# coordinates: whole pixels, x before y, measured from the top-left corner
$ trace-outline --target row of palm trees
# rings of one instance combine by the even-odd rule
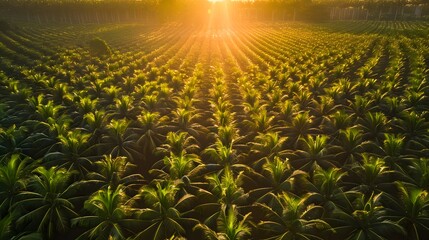
[[[173,239],[177,238],[242,239],[420,239],[428,232],[428,174],[427,74],[425,39],[402,36],[389,37],[367,34],[357,40],[352,35],[339,32],[329,34],[316,27],[306,25],[277,30],[266,27],[250,30],[248,25],[236,29],[244,33],[218,39],[191,34],[185,39],[171,37],[158,44],[155,36],[149,47],[164,49],[143,55],[140,51],[118,52],[104,61],[91,57],[86,49],[64,51],[30,71],[24,65],[19,76],[0,74],[1,109],[0,156],[0,239],[55,239],[59,238],[98,239]],[[157,65],[158,55],[172,56],[164,65]],[[180,68],[180,58],[187,59],[189,68]],[[333,49],[332,38],[343,42]],[[321,47],[315,49],[314,38],[319,38]],[[295,46],[303,35],[305,40],[301,46]],[[365,51],[364,46],[373,46],[372,51]],[[348,53],[354,53],[350,61],[345,57]],[[283,51],[257,50],[277,48]],[[174,36],[181,31],[170,29]],[[353,44],[363,48],[349,49]],[[123,43],[126,38],[114,38]],[[362,38],[369,40],[357,45]]]

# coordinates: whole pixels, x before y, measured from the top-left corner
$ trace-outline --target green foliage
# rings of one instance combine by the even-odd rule
[[[92,56],[103,57],[110,56],[112,53],[109,45],[103,40],[99,38],[95,38],[89,41],[89,50]]]
[[[255,24],[244,21],[249,16],[266,21],[268,7],[254,11],[262,2],[249,3],[224,1],[207,5],[222,12],[224,4],[249,6],[239,22],[234,7],[229,9],[231,19],[217,22],[222,14],[211,12],[211,23],[189,27],[185,24],[116,24],[115,21],[132,21],[148,9],[134,8],[131,15],[125,2],[84,3],[93,6],[122,4],[123,14],[112,14],[114,10],[101,13],[96,9],[74,15],[55,15],[58,21],[71,21],[69,25],[24,26],[13,31],[0,31],[0,46],[0,239],[171,239],[369,239],[401,239],[420,240],[429,234],[429,92],[428,71],[429,41],[420,34],[426,23],[393,21],[335,22],[313,25],[307,23],[285,24]],[[282,6],[288,6],[299,15],[316,5],[309,2],[276,2],[278,11],[268,11],[272,21],[278,19]],[[77,37],[86,39],[101,36],[118,49],[113,55],[105,41],[98,38],[92,47],[73,48]],[[166,14],[171,9],[163,8],[163,20],[179,17]],[[40,12],[40,22],[50,22],[50,17]],[[92,19],[100,24],[84,24]],[[140,7],[148,1],[133,3]],[[286,10],[283,18],[292,18]]]

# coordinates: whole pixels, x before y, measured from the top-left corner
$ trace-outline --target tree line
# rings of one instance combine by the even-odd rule
[[[37,23],[41,24],[48,23],[63,23],[74,24],[120,22],[133,22],[156,23],[171,21],[176,21],[194,24],[207,19],[209,10],[223,4],[228,4],[227,12],[234,21],[252,20],[261,21],[284,21],[307,20],[317,21],[326,20],[342,20],[346,19],[379,20],[385,19],[392,20],[401,20],[423,18],[429,11],[428,0],[407,1],[397,0],[391,1],[387,0],[373,1],[351,1],[289,0],[249,1],[231,1],[211,3],[206,0],[145,0],[85,1],[61,1],[53,0],[49,1],[33,0],[15,1],[4,1],[0,4],[2,15],[10,19]]]

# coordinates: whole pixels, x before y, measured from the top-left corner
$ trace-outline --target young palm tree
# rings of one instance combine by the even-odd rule
[[[218,171],[222,172],[226,169],[230,169],[235,172],[246,171],[252,170],[247,165],[240,163],[240,159],[242,155],[238,153],[236,149],[234,149],[233,143],[229,143],[229,146],[224,144],[218,139],[214,145],[204,150],[203,153],[210,157],[208,159],[214,161],[214,163],[207,163],[198,167],[204,169],[204,172],[209,172],[209,173]]]
[[[409,160],[410,164],[408,166],[403,169],[399,169],[398,172],[401,176],[404,182],[404,184],[411,185],[412,187],[419,188],[429,191],[429,159],[427,158],[410,158]]]
[[[304,182],[304,178],[306,178],[307,174],[300,170],[294,170],[290,164],[288,159],[282,159],[277,156],[266,160],[262,167],[261,173],[258,171],[252,172],[250,178],[254,181],[256,186],[251,190],[249,192],[249,197],[260,203],[269,203],[274,195],[270,193],[278,194],[286,192],[291,194],[296,191],[300,183]]]
[[[295,113],[299,112],[299,107],[296,103],[295,105],[291,100],[284,100],[286,101],[279,102],[278,107],[279,111],[278,109],[276,116],[277,121],[278,119],[279,125],[283,125],[290,124]]]
[[[14,124],[12,126],[6,129],[4,129],[0,128],[0,158],[7,159],[14,154],[19,154],[23,151],[22,147],[23,149],[25,142],[25,133],[26,129],[25,127],[21,127],[17,128]],[[1,159],[0,162],[2,161]]]
[[[207,225],[201,224],[195,225],[194,229],[198,230],[198,229],[202,230],[204,235],[205,239],[210,240],[216,240],[220,239],[229,240],[237,240],[248,239],[251,233],[251,229],[247,222],[249,217],[251,213],[246,214],[239,222],[238,216],[238,212],[235,205],[229,208],[224,205],[221,210],[218,218],[217,223],[216,230],[210,229]]]
[[[296,169],[300,169],[308,172],[311,174],[317,166],[319,166],[325,169],[332,167],[336,167],[333,161],[333,156],[329,151],[330,146],[328,142],[328,136],[324,135],[318,135],[315,137],[308,135],[306,139],[303,139],[304,150],[297,149],[291,156],[291,163]]]
[[[131,97],[127,95],[123,96],[120,97],[122,98],[116,99],[115,100],[115,104],[116,110],[115,115],[116,115],[120,118],[134,119],[132,118],[135,117],[136,113],[135,115],[136,110],[134,106],[135,106],[133,97]]]
[[[96,144],[100,143],[102,137],[102,133],[106,131],[106,126],[107,116],[105,112],[101,110],[95,110],[92,112],[86,113],[83,117],[84,128],[88,130],[91,134],[91,136],[88,140],[89,143]]]
[[[383,156],[384,161],[393,169],[395,169],[397,165],[401,165],[402,166],[407,164],[406,157],[403,153],[404,151],[404,137],[392,134],[385,134],[385,140],[383,141],[383,145],[379,148],[381,148],[381,156]]]
[[[82,97],[84,98],[80,98],[79,102],[77,104],[78,109],[80,114],[83,115],[92,112],[96,109],[97,109],[98,100],[96,99],[92,99],[89,97]]]
[[[245,194],[243,188],[240,186],[242,185],[243,173],[241,172],[235,176],[233,172],[227,168],[224,170],[224,174],[220,175],[221,174],[213,174],[206,177],[206,178],[209,183],[211,187],[211,193],[216,196],[219,204],[224,205],[228,207],[234,204],[237,205],[242,205],[246,200],[249,194]]]
[[[206,132],[205,128],[198,123],[197,124],[197,119],[200,118],[200,114],[196,113],[196,111],[188,110],[181,108],[179,108],[172,112],[174,116],[173,121],[173,130],[181,131],[186,132],[190,135],[196,138],[200,136],[205,132]]]
[[[36,114],[37,113],[39,121],[40,120],[46,122],[50,119],[48,118],[56,119],[59,117],[60,111],[61,110],[65,107],[61,105],[55,105],[53,101],[49,101],[45,104],[41,103],[37,106]]]
[[[389,121],[383,113],[379,112],[367,112],[364,118],[360,121],[359,128],[363,130],[364,134],[364,139],[373,141],[377,144],[381,143],[385,133],[386,133],[389,128],[390,121]]]
[[[350,199],[359,192],[345,190],[342,183],[344,178],[348,173],[339,168],[332,168],[325,170],[321,168],[317,168],[315,172],[313,182],[307,185],[308,191],[311,192],[310,196],[308,201],[321,205],[325,208],[327,215],[330,215],[334,209],[338,208],[345,209],[350,209],[353,207]]]
[[[81,226],[88,229],[76,238],[77,240],[90,239],[114,239],[123,240],[133,234],[133,229],[137,229],[142,222],[136,219],[131,218],[133,211],[127,204],[127,197],[124,192],[122,187],[119,184],[116,189],[112,189],[110,186],[104,189],[99,190],[86,201],[84,207],[90,215],[76,217],[71,220],[73,226]]]
[[[101,152],[109,154],[115,157],[122,156],[126,157],[129,161],[134,163],[138,162],[138,158],[141,154],[138,150],[136,143],[137,135],[131,130],[129,126],[131,122],[126,119],[121,119],[117,120],[113,118],[110,123],[106,126],[107,134],[102,137],[101,143],[93,146]]]
[[[222,215],[222,209],[237,208],[241,212],[246,211],[247,208],[246,203],[248,196],[242,187],[243,173],[236,175],[230,170],[226,169],[222,175],[218,174],[214,174],[210,175],[206,178],[209,183],[209,191],[200,191],[199,196],[204,196],[206,200],[195,207],[193,212],[199,214],[199,218],[202,219],[204,224],[207,228],[216,229],[219,217]]]
[[[27,185],[29,173],[31,172],[32,166],[29,162],[30,159],[26,158],[22,159],[19,155],[13,155],[6,160],[4,159],[1,161],[3,162],[0,166],[0,216],[4,217],[11,210],[11,206],[15,203],[16,197],[20,192],[24,190]]]
[[[182,236],[191,231],[192,227],[199,223],[195,219],[186,217],[187,212],[191,210],[193,201],[195,200],[195,196],[190,194],[178,195],[179,188],[171,182],[167,181],[162,183],[158,182],[154,188],[150,186],[143,187],[139,196],[144,200],[144,205],[148,207],[138,211],[138,218],[144,222],[144,229],[137,233],[134,238],[135,240],[148,238],[156,240],[160,240],[172,237],[173,236]]]
[[[246,122],[250,130],[256,133],[265,133],[269,131],[272,127],[272,123],[274,118],[274,116],[269,116],[269,115],[265,109],[266,108],[259,108],[257,112],[252,114],[251,115],[251,120]]]
[[[31,176],[27,191],[23,191],[16,196],[17,200],[12,208],[20,214],[16,222],[18,227],[21,231],[26,230],[41,233],[45,239],[55,239],[56,233],[64,232],[70,227],[69,218],[79,216],[74,210],[74,204],[81,198],[75,196],[80,183],[69,184],[73,173],[62,168],[57,168],[53,167],[47,170],[43,167],[39,167],[33,171],[35,175]]]
[[[311,112],[314,117],[315,115],[315,120],[314,124],[317,126],[324,124],[324,121],[326,121],[325,117],[335,112],[335,110],[339,108],[340,105],[335,105],[334,101],[331,97],[325,96],[319,96],[319,100],[313,99],[310,109]]]
[[[356,128],[348,128],[344,130],[341,130],[335,146],[333,146],[332,151],[335,152],[335,158],[340,166],[349,165],[361,160],[361,154],[365,151],[367,147],[370,143],[369,141],[364,141],[362,131]]]
[[[288,138],[279,136],[279,132],[268,132],[266,133],[261,133],[255,137],[255,141],[250,143],[251,145],[251,150],[248,158],[254,156],[252,160],[254,169],[259,170],[266,160],[271,160],[275,157],[285,157],[286,152],[283,145],[284,145]]]
[[[386,97],[380,105],[381,110],[389,117],[392,118],[399,118],[404,111],[406,107],[400,99],[401,98],[394,96],[396,97]]]
[[[187,132],[168,132],[166,137],[165,144],[163,144],[158,148],[157,149],[158,152],[164,154],[162,155],[166,156],[170,154],[173,154],[177,156],[180,155],[187,153],[195,153],[199,148],[194,137],[190,136]]]
[[[406,187],[403,183],[398,182],[399,197],[393,195],[385,194],[387,213],[392,220],[397,221],[400,226],[402,226],[407,234],[407,239],[418,240],[423,239],[429,232],[428,223],[429,225],[429,196],[427,191],[421,189],[410,187]]]
[[[176,180],[181,179],[184,177],[189,177],[193,176],[192,172],[195,168],[196,163],[197,164],[201,164],[201,160],[199,159],[198,155],[194,154],[181,154],[177,156],[174,154],[169,155],[171,156],[164,157],[163,161],[165,166],[166,166],[166,173],[162,171],[161,175],[171,180]],[[151,170],[152,171],[155,169]]]
[[[363,97],[359,95],[356,95],[353,100],[352,102],[351,100],[348,108],[348,112],[350,112],[353,118],[356,119],[360,119],[365,118],[365,115],[375,110],[375,104],[371,97]]]
[[[90,182],[97,183],[102,189],[109,187],[114,190],[120,185],[124,187],[124,189],[128,187],[132,187],[135,185],[140,186],[143,182],[143,178],[141,174],[133,174],[132,171],[136,166],[127,161],[126,157],[113,157],[110,155],[104,155],[103,158],[93,164],[97,167],[98,172],[91,172],[86,176],[93,181]]]
[[[384,160],[380,158],[363,154],[363,162],[352,167],[349,173],[348,180],[346,184],[351,186],[355,190],[369,195],[373,193],[386,192],[390,192],[393,190],[394,184],[392,180],[393,174],[396,173],[387,167]]]
[[[342,210],[337,208],[333,214],[332,218],[327,219],[332,226],[335,234],[334,235],[336,239],[358,239],[367,240],[378,239],[382,240],[393,239],[397,236],[400,240],[405,234],[404,229],[396,222],[386,219],[386,211],[381,204],[380,201],[382,195],[381,193],[375,195],[373,194],[368,197],[363,194],[355,201],[356,206],[351,212]]]
[[[338,137],[341,130],[345,130],[351,127],[352,127],[353,122],[353,118],[348,114],[344,111],[340,110],[341,111],[336,111],[336,112],[327,116],[325,116],[325,120],[323,124],[321,126],[322,130],[331,136],[336,137]]]
[[[160,144],[163,137],[162,133],[164,128],[163,123],[166,119],[165,117],[160,117],[160,114],[157,112],[153,112],[143,111],[139,117],[138,115],[138,125],[139,129],[138,134],[140,134],[140,138],[137,141],[138,145],[142,147],[142,153],[146,156],[151,156],[156,147]]]
[[[72,170],[77,170],[82,177],[89,172],[90,167],[92,166],[92,162],[86,157],[84,153],[86,149],[86,143],[90,136],[89,134],[82,133],[76,130],[74,131],[69,131],[66,136],[61,135],[58,137],[60,141],[61,146],[61,150],[59,151],[49,153],[44,156],[43,161],[47,166],[58,166],[62,168],[66,168],[71,171]]]
[[[291,123],[287,125],[283,128],[281,128],[281,131],[285,133],[286,136],[288,136],[288,140],[295,149],[298,147],[300,140],[309,134],[313,133],[317,130],[313,128],[313,116],[310,115],[309,112],[298,112],[300,113],[296,114]]]
[[[263,211],[267,213],[267,220],[261,221],[258,225],[258,229],[264,232],[264,239],[293,239],[302,240],[306,239],[313,240],[322,240],[322,232],[330,229],[329,224],[322,220],[320,218],[323,211],[320,206],[312,205],[307,205],[306,202],[309,196],[306,196],[299,198],[294,197],[286,193],[283,193],[278,195],[273,195],[273,201],[268,205],[262,204],[258,204],[259,208]]]
[[[426,113],[419,114],[415,112],[407,113],[401,118],[396,127],[399,133],[401,133],[405,138],[404,140],[406,148],[410,154],[415,154],[423,157],[427,155],[427,149],[429,145],[429,139],[428,141],[429,136],[428,132],[429,128],[429,123],[427,120],[428,117]]]

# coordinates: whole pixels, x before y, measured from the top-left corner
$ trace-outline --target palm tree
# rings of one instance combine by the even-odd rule
[[[238,153],[234,147],[233,143],[229,143],[229,146],[224,144],[219,140],[217,140],[216,143],[209,147],[202,152],[208,156],[209,156],[209,160],[215,161],[212,163],[201,165],[197,168],[201,168],[205,170],[205,172],[214,172],[218,171],[222,172],[226,169],[230,169],[235,172],[246,171],[252,170],[247,165],[240,163],[240,159],[242,155]]]
[[[314,133],[316,129],[313,128],[313,116],[310,115],[308,111],[304,112],[300,112],[297,114],[295,116],[292,120],[292,122],[285,127],[280,128],[280,129],[284,134],[284,135],[288,136],[288,142],[290,142],[294,148],[297,148],[299,144],[300,139],[301,139],[309,134]]]
[[[260,133],[255,137],[255,141],[250,143],[251,145],[251,149],[249,157],[254,156],[252,159],[253,165],[255,170],[259,170],[266,160],[271,160],[275,157],[285,157],[285,151],[283,146],[288,138],[279,136],[279,132],[269,132],[265,133]]]
[[[132,229],[136,229],[143,223],[140,221],[132,218],[133,209],[128,206],[127,197],[124,192],[122,186],[118,185],[114,190],[110,186],[104,189],[99,190],[86,201],[84,206],[85,210],[91,215],[75,217],[71,221],[73,226],[82,226],[89,229],[84,232],[76,238],[77,240],[86,239],[115,239],[122,240],[134,233]]]
[[[341,90],[339,91],[342,95],[342,99],[347,100],[353,99],[351,98],[355,96],[356,96],[357,90],[357,85],[355,84],[351,81],[349,79],[341,78],[333,84],[332,88]]]
[[[250,130],[256,133],[265,133],[269,131],[272,127],[272,122],[274,118],[274,116],[269,116],[265,108],[259,108],[257,112],[251,114],[251,119],[250,121],[246,121],[246,123],[249,127]]]
[[[315,116],[315,120],[317,121],[314,125],[319,125],[323,124],[324,118],[326,116],[328,116],[334,112],[339,106],[340,105],[335,105],[334,101],[331,97],[325,96],[324,97],[323,95],[319,97],[320,100],[318,101],[314,99],[312,102],[312,106],[310,108],[313,116]]]
[[[400,99],[400,98],[395,96],[393,97],[386,97],[380,105],[381,110],[389,117],[392,118],[397,118],[401,116],[401,115],[404,111],[406,107]]]
[[[351,168],[349,172],[348,180],[346,184],[351,186],[355,190],[363,193],[368,194],[383,192],[392,192],[393,183],[392,180],[393,175],[395,172],[388,168],[385,163],[383,159],[365,154],[362,154],[362,163],[360,163]]]
[[[135,114],[134,101],[133,97],[131,97],[127,95],[123,96],[120,97],[122,98],[116,99],[115,100],[116,111],[115,113],[119,118],[123,118],[132,119]]]
[[[298,170],[293,169],[290,164],[288,159],[282,159],[277,156],[272,157],[274,158],[267,158],[265,163],[263,164],[261,172],[257,171],[250,173],[250,177],[254,182],[256,186],[248,192],[251,199],[256,199],[255,202],[264,203],[269,203],[273,195],[270,193],[279,194],[285,192],[291,193],[298,191],[297,187],[304,182],[307,175],[304,171]]]
[[[0,128],[0,157],[4,159],[9,159],[7,158],[14,154],[19,154],[23,151],[24,143],[25,143],[26,129],[25,127],[20,127],[18,128],[14,125],[13,125],[6,129]],[[2,161],[1,159],[0,162]]]
[[[338,160],[339,165],[349,165],[361,160],[361,154],[365,151],[367,147],[370,143],[369,141],[364,141],[362,131],[356,128],[348,128],[344,130],[341,130],[335,146],[333,146],[332,151],[336,153],[334,158]]]
[[[246,200],[249,195],[244,193],[244,189],[241,187],[242,183],[243,175],[243,171],[236,175],[230,169],[226,168],[223,172],[225,174],[219,175],[221,174],[213,174],[206,177],[206,178],[210,185],[211,189],[211,193],[218,199],[218,204],[225,205],[229,207],[234,204],[237,205],[242,205]]]
[[[353,208],[352,204],[350,200],[358,192],[345,190],[343,186],[343,179],[348,173],[339,168],[331,168],[325,170],[319,167],[315,171],[313,182],[309,183],[306,187],[311,194],[310,194],[308,202],[313,202],[317,204],[321,204],[325,208],[327,216],[330,215],[335,208],[348,209]]]
[[[47,122],[49,118],[56,119],[59,117],[60,111],[60,110],[64,108],[64,106],[60,105],[55,105],[53,101],[49,101],[45,104],[41,103],[37,106],[36,114],[37,112],[38,118],[38,119],[42,121]]]
[[[251,233],[251,229],[247,222],[249,217],[251,213],[246,214],[239,222],[238,217],[238,212],[235,205],[229,208],[223,205],[218,218],[217,222],[216,231],[211,229],[207,226],[203,224],[199,224],[194,227],[194,229],[200,229],[203,231],[205,239],[210,240],[224,239],[225,240],[235,240],[248,239]]]
[[[426,113],[419,114],[413,111],[409,113],[405,113],[398,123],[395,127],[405,138],[404,140],[406,149],[409,149],[410,154],[422,155],[423,158],[427,153],[426,149],[429,145],[428,134],[429,127],[429,123],[427,120],[428,117]]]
[[[114,190],[120,185],[125,189],[126,188],[132,187],[135,185],[140,186],[143,182],[143,178],[141,174],[133,174],[132,171],[136,166],[127,161],[126,157],[119,156],[117,157],[113,157],[110,155],[104,155],[103,158],[93,164],[97,167],[98,172],[91,172],[86,176],[94,182],[97,183],[103,188],[109,187]]]
[[[366,113],[364,118],[360,121],[359,127],[363,130],[364,134],[364,139],[373,141],[377,144],[381,143],[381,141],[385,134],[389,128],[389,124],[390,122],[382,112],[369,112],[367,113]]]
[[[162,132],[165,127],[162,122],[167,119],[164,117],[160,117],[160,114],[157,112],[153,112],[143,111],[139,117],[138,115],[138,126],[140,137],[137,141],[138,145],[142,147],[142,151],[145,157],[151,156],[156,147],[160,144],[163,137]]]
[[[315,239],[319,240],[323,239],[321,232],[330,229],[329,224],[322,220],[320,218],[323,211],[320,206],[312,205],[307,205],[306,202],[309,196],[306,196],[299,198],[294,197],[286,193],[284,193],[277,195],[273,195],[273,201],[268,205],[262,204],[258,204],[259,208],[267,214],[266,218],[269,220],[262,221],[258,224],[258,228],[265,234],[261,235],[266,239],[295,239],[299,240],[310,239],[310,240]]]
[[[19,155],[15,154],[6,160],[0,165],[0,216],[5,216],[11,210],[11,206],[15,203],[16,197],[20,192],[24,190],[27,185],[28,179],[28,175],[31,171],[32,166],[29,162],[30,159],[26,158],[22,159]]]
[[[166,137],[165,144],[163,144],[158,148],[157,149],[158,152],[163,154],[165,156],[169,154],[173,154],[177,156],[180,155],[187,153],[195,153],[199,148],[194,137],[190,136],[187,132],[168,132]]]
[[[74,196],[79,186],[79,182],[69,184],[73,173],[62,168],[53,167],[49,169],[43,167],[39,167],[33,171],[35,173],[30,180],[27,191],[23,191],[16,196],[16,201],[13,207],[14,211],[18,211],[20,214],[16,222],[19,230],[27,230],[41,233],[45,239],[54,239],[57,233],[64,232],[69,228],[69,219],[78,215],[74,210],[74,204],[82,198]]]
[[[307,91],[299,91],[301,92],[294,93],[293,96],[292,100],[297,104],[299,105],[301,110],[303,110],[307,109],[310,105],[313,98],[311,92]]]
[[[356,119],[361,119],[365,117],[365,115],[369,113],[374,111],[375,107],[374,101],[369,97],[363,97],[359,95],[355,95],[353,102],[349,100],[349,104],[348,111],[349,112],[351,113],[353,118]]]
[[[137,134],[134,133],[129,126],[131,122],[126,119],[121,119],[117,120],[113,118],[107,126],[106,125],[107,134],[103,136],[100,143],[93,146],[95,148],[104,153],[110,154],[114,157],[123,156],[127,158],[131,162],[136,163],[138,159],[137,159],[141,154],[138,150],[137,143],[136,145]]]
[[[244,176],[242,172],[241,172],[236,175],[229,169],[225,169],[223,174],[213,174],[206,177],[206,178],[209,183],[209,191],[201,189],[197,196],[204,197],[205,200],[195,207],[194,208],[194,214],[199,214],[199,218],[204,220],[204,224],[207,228],[216,229],[219,217],[222,215],[222,209],[236,208],[242,211],[246,211],[247,207],[246,203],[248,195],[241,186],[243,183],[242,181]]]
[[[328,136],[324,135],[318,135],[315,137],[308,135],[306,139],[303,139],[304,150],[297,149],[291,156],[291,163],[296,169],[300,169],[310,173],[310,176],[315,168],[319,166],[325,169],[332,167],[336,167],[332,160],[333,156],[330,152],[330,146],[328,143]]]
[[[134,240],[143,239],[148,238],[158,240],[169,238],[173,236],[182,236],[191,231],[192,227],[199,222],[195,219],[186,217],[187,212],[191,210],[193,201],[195,200],[195,196],[190,194],[179,194],[179,188],[171,182],[167,181],[161,183],[157,181],[155,188],[148,186],[143,187],[139,195],[144,201],[144,205],[148,207],[141,209],[138,213],[138,218],[144,222],[144,229],[136,234]]]
[[[179,108],[172,112],[174,116],[173,121],[173,130],[181,131],[186,132],[190,135],[196,138],[202,135],[206,130],[203,126],[196,122],[197,120],[200,116],[195,110],[188,110],[181,108]]]
[[[101,110],[95,110],[95,111],[87,113],[83,116],[84,124],[84,128],[88,130],[91,134],[91,138],[87,141],[94,144],[98,144],[101,140],[102,134],[105,130],[106,128],[106,124],[107,116],[105,112]]]
[[[57,166],[71,170],[77,170],[82,177],[90,171],[90,167],[92,166],[92,162],[86,157],[84,153],[86,149],[86,143],[90,136],[89,134],[82,133],[77,130],[73,131],[68,131],[66,137],[62,135],[58,136],[61,146],[61,150],[49,153],[44,156],[43,161],[47,166]]]
[[[286,101],[279,102],[278,104],[278,108],[279,110],[277,112],[276,118],[279,122],[279,125],[283,125],[290,124],[292,121],[293,115],[298,112],[299,108],[300,107],[296,104],[295,104],[290,100],[284,100]]]
[[[191,171],[195,169],[195,164],[201,164],[201,160],[199,159],[198,155],[194,154],[181,154],[177,156],[175,154],[171,154],[171,155],[164,158],[163,160],[164,164],[167,168],[167,174],[169,179],[174,180],[181,179],[188,176],[193,175]]]
[[[336,112],[327,116],[325,116],[326,121],[321,125],[321,127],[325,133],[329,134],[331,136],[335,137],[339,136],[339,134],[341,130],[345,130],[351,127],[352,127],[353,122],[352,120],[353,118],[343,110],[339,110],[341,111],[336,111]]]
[[[400,240],[405,234],[404,229],[396,222],[386,219],[386,211],[380,202],[383,193],[372,194],[368,197],[364,194],[357,198],[355,204],[355,208],[350,211],[344,211],[338,208],[335,209],[332,218],[326,220],[332,225],[334,232],[335,239],[358,239],[367,240],[378,239],[382,240],[393,239],[397,236]]]
[[[384,161],[393,169],[395,169],[397,165],[401,165],[402,166],[407,164],[406,157],[403,153],[404,149],[404,141],[405,137],[400,136],[392,134],[385,134],[385,140],[383,141],[383,145],[379,148],[381,148],[381,156],[383,156]]]
[[[31,120],[26,122],[26,126],[31,126],[31,131],[35,134],[32,134],[25,139],[22,146],[24,150],[24,153],[28,153],[32,158],[37,159],[45,157],[48,153],[57,152],[61,152],[61,143],[60,138],[67,135],[71,133],[70,125],[73,121],[66,115],[62,115],[56,119],[50,118],[45,122],[36,120],[34,121]]]
[[[81,115],[84,115],[88,113],[93,112],[97,109],[98,100],[96,99],[92,99],[89,97],[82,97],[84,98],[80,98],[79,103],[78,101],[77,106]]]
[[[429,159],[427,158],[410,158],[409,161],[410,164],[403,169],[402,168],[396,171],[400,173],[403,180],[406,184],[410,185],[415,188],[420,188],[429,191]]]
[[[397,221],[400,226],[402,226],[407,234],[407,239],[417,240],[422,239],[429,233],[428,223],[429,225],[429,196],[427,191],[420,189],[406,186],[400,182],[397,182],[399,193],[399,197],[393,195],[385,194],[387,213],[392,220]]]

